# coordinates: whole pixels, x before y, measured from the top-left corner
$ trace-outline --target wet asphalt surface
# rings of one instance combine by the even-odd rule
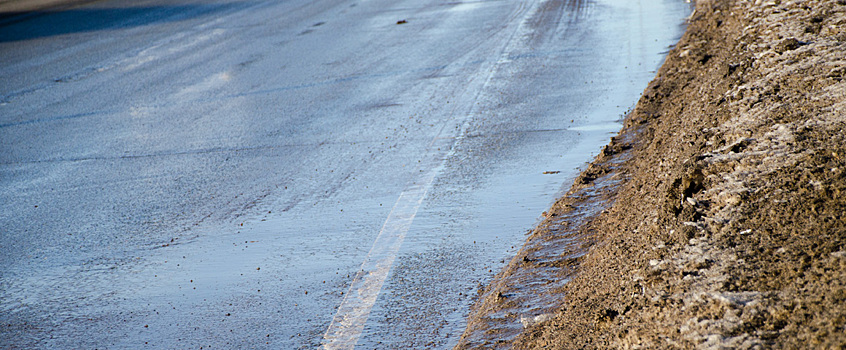
[[[0,348],[318,348],[448,348],[457,341],[477,292],[515,252],[541,214],[620,127],[620,118],[631,108],[681,30],[690,6],[682,1],[574,0],[473,1],[295,0],[105,1],[31,14],[2,13],[0,27]],[[350,336],[336,342],[330,327]],[[355,303],[350,294],[370,296]]]

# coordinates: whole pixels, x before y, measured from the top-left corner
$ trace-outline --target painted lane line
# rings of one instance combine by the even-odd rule
[[[427,147],[429,156],[419,167],[419,177],[408,184],[398,198],[381,229],[371,249],[357,274],[354,278],[325,335],[323,348],[327,350],[353,350],[366,324],[370,313],[398,254],[403,241],[424,199],[436,177],[444,168],[447,160],[454,152],[453,146],[460,137],[439,137],[462,120],[454,120],[450,123],[444,124],[438,134]]]
[[[370,313],[398,254],[403,241],[423,201],[437,176],[445,168],[447,160],[455,153],[455,146],[463,137],[471,116],[456,118],[443,125],[436,136],[428,145],[428,158],[418,169],[421,175],[407,186],[400,195],[382,227],[372,247],[345,296],[324,336],[323,348],[327,350],[353,350],[363,331]],[[440,136],[454,130],[458,130],[458,136]]]
[[[323,338],[328,342],[324,344],[324,349],[353,349],[361,334],[374,304],[390,271],[397,254],[423,200],[435,177],[437,170],[433,169],[425,177],[421,183],[414,184],[402,192],[395,205],[385,222],[372,248],[353,281],[331,324]]]
[[[542,1],[530,1],[529,7],[521,1],[519,12],[523,15],[516,28],[507,39],[495,62],[480,67],[479,72],[487,72],[481,84],[468,90],[474,91],[470,111],[461,117],[450,120],[444,124],[438,134],[428,147],[429,159],[418,169],[423,173],[402,192],[385,222],[370,251],[353,281],[324,336],[323,348],[327,350],[350,350],[354,349],[362,333],[375,302],[391,270],[403,241],[426,195],[435,179],[445,168],[447,160],[455,154],[457,144],[466,137],[466,132],[473,115],[478,114],[479,100],[501,66],[509,62],[510,53],[517,51],[517,46],[528,34],[527,20],[533,16]],[[454,109],[452,115],[463,115]],[[447,135],[454,132],[458,135]]]

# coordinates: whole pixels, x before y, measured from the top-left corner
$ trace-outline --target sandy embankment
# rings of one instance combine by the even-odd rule
[[[549,211],[548,219],[534,231],[524,248],[484,293],[459,348],[484,347],[553,348],[846,348],[846,80],[846,0],[699,1],[685,35],[673,50],[628,119],[622,132],[575,182],[572,190]]]

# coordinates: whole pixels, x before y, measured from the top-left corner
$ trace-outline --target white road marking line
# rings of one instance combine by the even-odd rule
[[[401,245],[425,196],[438,171],[436,167],[423,178],[421,183],[415,183],[402,192],[395,205],[384,224],[372,248],[353,281],[331,324],[324,337],[329,342],[324,345],[324,349],[353,349],[361,334],[371,310],[392,266]]]
[[[429,169],[425,174],[412,183],[402,192],[385,222],[374,244],[353,281],[324,336],[323,348],[327,350],[350,350],[354,349],[361,335],[373,306],[391,269],[404,239],[413,221],[422,202],[436,177],[446,167],[446,162],[455,152],[455,145],[464,138],[468,124],[477,111],[479,99],[502,64],[509,62],[508,57],[511,52],[516,52],[515,44],[527,35],[526,23],[535,13],[541,0],[533,2],[506,43],[497,60],[489,68],[479,70],[489,72],[477,92],[472,104],[470,113],[461,118],[446,123],[427,149],[434,151],[430,154],[429,167],[421,166],[420,170]],[[458,135],[454,137],[443,137],[443,133],[458,130]]]
[[[382,227],[379,234],[344,298],[324,336],[324,350],[349,350],[354,348],[362,332],[374,304],[390,271],[405,237],[424,199],[436,177],[444,168],[447,160],[455,151],[453,145],[464,135],[462,130],[458,137],[436,137],[427,148],[431,151],[428,159],[418,169],[429,169],[407,187],[400,195]],[[441,135],[454,127],[453,123],[465,122],[470,118],[461,118],[443,126],[439,133]],[[460,130],[467,129],[465,124]]]

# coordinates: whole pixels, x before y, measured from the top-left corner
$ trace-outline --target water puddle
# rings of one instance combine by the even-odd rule
[[[592,164],[576,181],[573,189],[548,212],[544,212],[544,219],[531,233],[525,244],[506,267],[495,278],[492,284],[485,288],[479,302],[475,306],[460,345],[467,348],[509,344],[526,328],[552,318],[555,312],[563,303],[562,289],[577,273],[580,258],[586,254],[592,244],[591,235],[583,229],[584,225],[613,204],[617,187],[620,182],[619,174],[613,171],[628,155],[618,154],[597,166]],[[602,167],[602,175],[595,178],[587,174]]]
[[[602,131],[616,134],[622,127],[622,122],[613,122],[611,123],[603,123],[591,124],[573,127],[569,128],[569,130],[578,131]]]

